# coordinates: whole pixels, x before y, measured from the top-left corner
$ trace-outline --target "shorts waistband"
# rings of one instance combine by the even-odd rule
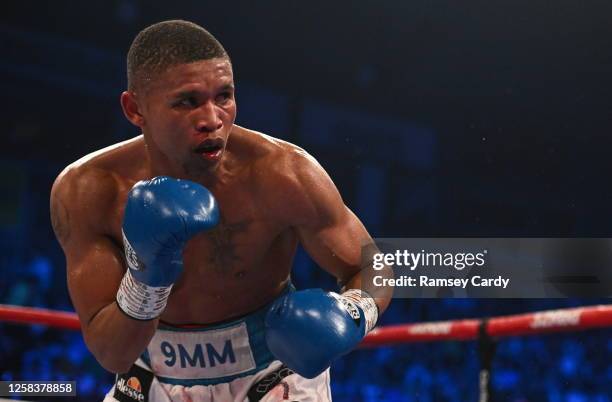
[[[265,368],[275,359],[267,347],[265,340],[265,317],[271,303],[242,318],[219,324],[203,327],[177,327],[160,324],[150,343],[140,359],[155,375],[160,382],[187,386],[202,385],[211,385],[229,382],[237,378],[254,374]],[[296,289],[290,283],[281,296]]]

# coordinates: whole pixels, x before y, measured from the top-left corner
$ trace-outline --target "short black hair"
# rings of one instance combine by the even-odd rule
[[[127,68],[128,90],[134,90],[150,79],[152,75],[160,73],[175,65],[217,58],[230,58],[221,44],[212,34],[202,27],[192,22],[181,20],[168,20],[151,25],[138,33],[131,45],[127,57]]]

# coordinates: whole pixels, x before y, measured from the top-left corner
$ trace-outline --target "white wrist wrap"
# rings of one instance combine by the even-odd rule
[[[378,318],[378,308],[373,298],[365,291],[357,289],[350,289],[340,295],[340,297],[352,302],[356,305],[363,311],[365,320],[365,334],[369,333],[375,326]]]
[[[139,320],[150,320],[160,316],[166,306],[168,298],[173,285],[157,287],[149,286],[133,278],[130,267],[128,268],[122,280],[116,296],[116,300],[119,307],[123,312],[129,316]]]

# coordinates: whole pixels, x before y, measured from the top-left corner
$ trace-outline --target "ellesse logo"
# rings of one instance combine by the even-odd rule
[[[145,400],[144,394],[143,396],[140,381],[135,377],[131,377],[126,381],[123,378],[118,381],[116,386],[117,390],[135,400],[141,402]]]
[[[147,402],[149,399],[150,390],[154,375],[149,371],[136,365],[133,365],[128,372],[117,376],[115,387],[114,398],[120,402]]]

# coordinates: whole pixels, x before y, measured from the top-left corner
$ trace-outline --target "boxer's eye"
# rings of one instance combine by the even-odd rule
[[[175,107],[185,107],[192,108],[197,106],[197,100],[193,97],[185,97],[187,98],[182,98],[177,101],[172,105]]]
[[[219,104],[224,104],[228,102],[231,98],[231,93],[229,92],[223,92],[216,97],[216,102]]]

